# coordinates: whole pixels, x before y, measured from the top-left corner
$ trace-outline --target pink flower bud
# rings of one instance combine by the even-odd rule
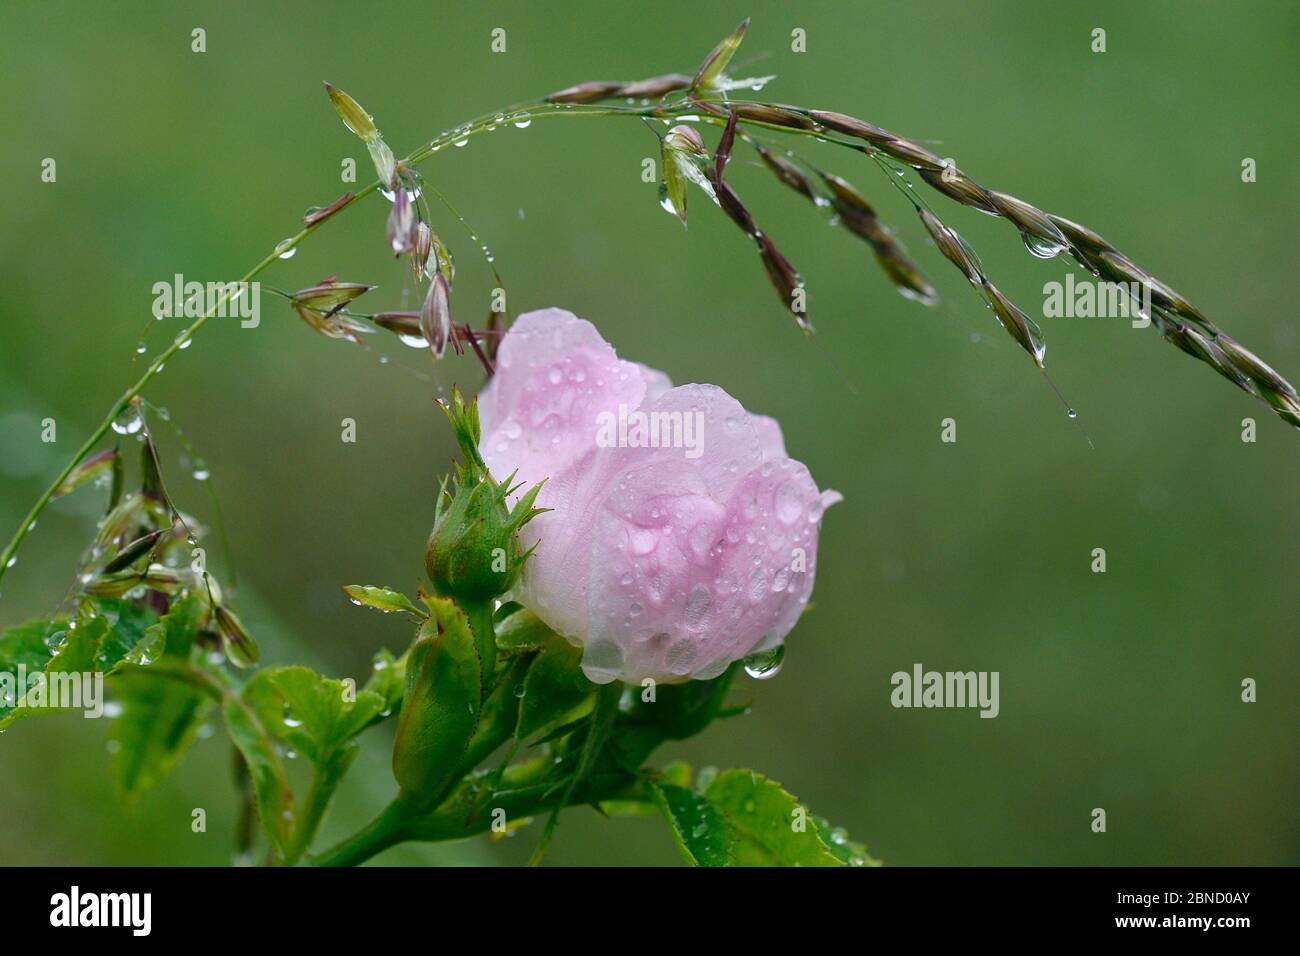
[[[591,324],[563,310],[550,309],[521,315],[501,341],[495,377],[479,398],[483,456],[493,475],[511,474],[527,488],[547,478],[536,504],[553,510],[538,516],[520,531],[522,547],[537,545],[513,594],[551,627],[584,650],[583,668],[593,681],[676,681],[717,676],[732,662],[779,647],[803,611],[813,587],[820,520],[826,507],[841,499],[835,491],[820,492],[805,466],[787,457],[780,428],[772,418],[752,415],[717,386],[692,384],[674,388],[665,374],[619,358]]]

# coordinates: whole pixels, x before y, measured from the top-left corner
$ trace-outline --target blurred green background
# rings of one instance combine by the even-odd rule
[[[812,152],[875,201],[945,297],[933,312],[900,298],[877,271],[866,246],[826,222],[738,151],[730,179],[808,282],[817,343],[798,337],[765,281],[750,243],[697,197],[688,233],[661,210],[639,171],[656,144],[639,122],[614,119],[511,126],[430,159],[422,168],[492,247],[517,312],[557,304],[593,320],[624,355],[667,370],[677,382],[710,381],[783,422],[790,452],[846,498],[825,520],[814,611],[792,634],[782,675],[738,689],[755,709],[662,756],[761,769],[893,864],[1289,864],[1297,862],[1297,435],[1262,406],[1157,338],[1118,319],[1045,319],[1050,371],[1092,435],[1092,449],[1038,373],[927,241],[905,200],[870,162],[828,146]],[[661,0],[655,4],[389,3],[6,3],[0,10],[0,73],[7,102],[0,171],[8,188],[0,245],[0,524],[5,535],[142,364],[133,349],[147,325],[152,355],[178,328],[149,320],[154,281],[234,279],[296,227],[303,210],[341,194],[340,160],[351,155],[369,181],[367,157],[331,112],[320,81],[341,85],[370,109],[398,155],[461,120],[580,81],[690,70],[744,14],[754,18],[733,74],[779,74],[764,97],[852,113],[925,142],[984,183],[1091,225],[1293,380],[1300,375],[1295,254],[1298,8],[1293,2],[713,3]],[[241,611],[273,663],[305,661],[336,675],[361,675],[375,649],[405,645],[404,625],[349,606],[338,585],[372,581],[415,590],[438,477],[453,455],[447,427],[430,399],[443,387],[479,383],[472,360],[450,360],[432,377],[425,355],[375,335],[368,350],[318,337],[268,294],[258,330],[216,321],[149,388],[209,460],[239,569]],[[225,738],[201,739],[172,779],[128,809],[112,796],[104,722],[24,720],[0,739],[0,864],[224,864],[234,801]],[[328,274],[379,284],[369,308],[414,308],[381,239],[387,205],[375,196],[331,222],[263,281],[295,289]],[[0,624],[39,615],[59,600],[101,500],[87,491],[49,509],[0,589]],[[1069,266],[1030,258],[1008,225],[935,197],[934,206],[975,245],[1000,287],[1032,315]],[[550,858],[554,864],[674,863],[678,857],[657,820],[604,821],[582,808],[566,814]],[[912,667],[1001,672],[1001,716],[891,708],[889,675]],[[325,839],[356,827],[391,795],[384,730],[376,733],[342,791]],[[536,827],[511,840],[390,851],[380,861],[522,862],[538,835]],[[458,314],[481,322],[492,281],[454,220],[434,214],[458,256]],[[178,503],[210,519],[202,488],[178,469],[176,441],[160,431]],[[208,809],[208,834],[190,833],[190,808]],[[1242,678],[1258,680],[1259,703],[1239,702]],[[44,417],[58,420],[58,444],[38,441]],[[358,421],[357,444],[339,442],[341,418]],[[1090,832],[1091,808],[1107,809],[1108,833]],[[57,159],[57,184],[39,182],[42,158]],[[938,441],[944,417],[957,419],[957,444]],[[1108,573],[1089,572],[1094,547],[1107,549]],[[1242,158],[1258,161],[1258,183],[1241,183]],[[507,30],[507,53],[489,51],[492,28]],[[1242,418],[1257,419],[1258,442],[1240,441]],[[1090,52],[1093,28],[1107,30],[1107,53]],[[790,52],[792,29],[807,31],[807,53]],[[193,28],[206,29],[207,53],[190,52]]]

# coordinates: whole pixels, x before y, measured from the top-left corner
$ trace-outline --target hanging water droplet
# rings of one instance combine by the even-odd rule
[[[413,204],[421,195],[422,191],[420,187],[416,186],[412,187],[404,187],[408,198]],[[396,191],[390,190],[381,187],[380,192],[390,203],[395,202]]]
[[[525,119],[527,120],[516,121],[514,124],[515,128],[524,129],[528,128],[531,124],[531,119]]]
[[[1051,259],[1064,251],[1065,247],[1059,243],[1027,232],[1022,232],[1022,237],[1025,245],[1029,252],[1036,257],[1044,259]]]
[[[183,332],[176,337],[176,341],[180,350],[186,350],[192,343],[192,338],[185,336],[187,335]]]
[[[785,653],[785,648],[783,644],[764,651],[758,652],[747,657],[743,661],[743,666],[747,675],[753,679],[762,680],[770,679],[778,674],[782,666]]]
[[[204,461],[199,460],[194,463],[192,475],[195,480],[202,481],[206,481],[210,476],[210,470]]]
[[[280,241],[275,248],[276,255],[281,259],[290,259],[297,253],[297,246],[292,244],[296,241],[293,236]]]
[[[1077,411],[1073,407],[1067,408],[1067,416],[1071,419],[1077,418]]]
[[[144,354],[147,349],[146,343],[142,341],[136,344],[135,350],[136,354]]]
[[[112,428],[117,434],[130,435],[138,433],[143,426],[143,421],[135,405],[128,405],[112,423]]]
[[[454,146],[458,148],[463,147],[468,144],[468,138],[464,138],[455,142]]]

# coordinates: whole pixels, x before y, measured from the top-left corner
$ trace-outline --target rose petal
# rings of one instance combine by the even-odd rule
[[[620,360],[590,323],[558,308],[521,314],[501,341],[497,359],[497,374],[478,399],[483,435],[480,448],[491,472],[501,480],[517,469],[518,480],[531,484],[556,475],[595,446],[598,412],[623,405],[634,409],[641,403],[646,388],[640,366]]]

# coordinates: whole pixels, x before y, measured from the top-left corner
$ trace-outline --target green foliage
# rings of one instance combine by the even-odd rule
[[[675,841],[689,864],[704,866],[820,866],[865,865],[871,862],[863,846],[853,843],[820,818],[812,817],[782,786],[751,770],[730,770],[718,775],[700,791],[660,780],[651,784],[657,804],[671,830]]]
[[[355,604],[376,609],[385,613],[400,612],[409,613],[422,620],[427,618],[428,614],[413,603],[401,592],[383,587],[358,585],[348,585],[342,589]]]
[[[385,707],[384,697],[374,691],[359,690],[344,681],[326,678],[303,666],[288,666],[260,670],[244,687],[242,695],[268,733],[319,767],[327,766],[336,758],[340,750],[353,746],[353,740]]]
[[[179,681],[161,679],[147,672],[126,672],[115,679],[113,687],[122,712],[112,725],[111,735],[116,747],[112,760],[112,774],[119,792],[130,801],[152,787],[172,769],[191,744],[210,706],[206,695],[193,685]],[[204,616],[203,604],[196,596],[186,596],[172,605],[168,613],[148,628],[138,647],[147,642],[152,656],[179,663],[187,660]]]
[[[29,694],[36,675],[43,675],[47,687],[52,678],[61,674],[114,673],[125,664],[143,662],[150,648],[160,649],[159,636],[148,632],[157,619],[153,611],[114,599],[106,599],[89,605],[78,617],[32,621],[0,632],[0,686],[0,729],[27,715],[55,710],[47,706],[35,707],[22,706],[21,687],[17,687],[19,674],[25,672]]]
[[[386,649],[382,649],[373,657],[371,674],[364,687],[366,691],[378,694],[385,701],[378,717],[386,716],[400,706],[405,690],[407,654],[403,653],[401,657],[396,658]]]
[[[159,679],[152,675],[127,673],[116,677],[114,687],[122,711],[111,726],[111,739],[117,744],[110,765],[117,790],[128,800],[133,800],[156,784],[171,771],[191,744],[211,704],[202,694],[182,683]]]
[[[124,663],[143,663],[141,658],[148,655],[145,649],[156,650],[158,633],[148,634],[149,630],[158,620],[157,614],[147,607],[122,599],[105,599],[98,602],[98,611],[109,623],[110,629],[99,643],[95,659],[96,668],[110,674]]]
[[[360,750],[355,737],[371,724],[386,707],[385,697],[371,690],[358,691],[351,682],[326,678],[303,666],[288,666],[261,670],[246,684],[240,696],[257,725],[274,740],[306,758],[313,766],[312,786],[299,804],[294,806],[292,796],[275,776],[275,765],[267,761],[265,743],[258,740],[252,748],[264,777],[260,787],[255,773],[253,782],[264,825],[286,862],[293,862],[306,850],[327,809],[334,792]],[[282,832],[267,814],[276,811],[294,821],[290,832]]]
[[[240,696],[232,694],[226,697],[222,706],[222,712],[228,734],[243,758],[252,781],[257,809],[264,829],[277,853],[283,855],[287,847],[294,818],[293,797],[283,765],[267,732],[252,709]]]

